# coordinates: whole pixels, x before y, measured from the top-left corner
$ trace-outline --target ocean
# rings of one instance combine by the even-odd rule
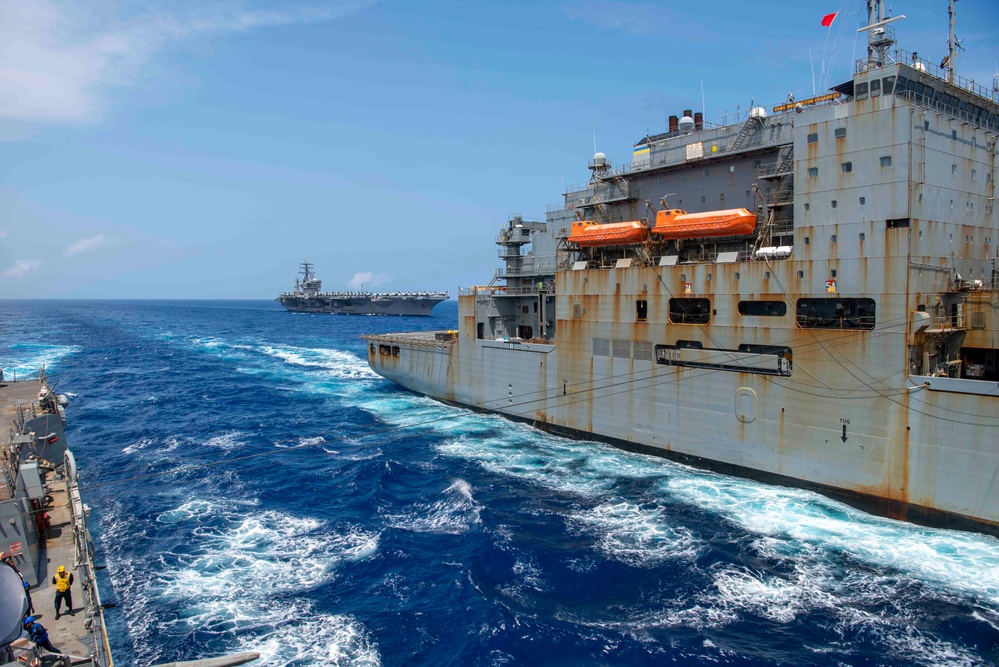
[[[361,333],[456,328],[457,305],[442,303],[429,319],[291,314],[269,301],[0,301],[0,366],[23,377],[45,364],[58,392],[70,395],[68,439],[77,456],[85,499],[92,509],[103,598],[118,605],[107,611],[113,652],[119,665],[141,665],[252,650],[262,653],[259,665],[335,665],[978,665],[999,663],[999,540],[977,534],[931,529],[874,517],[821,496],[701,471],[664,460],[546,434],[526,425],[442,404],[403,389],[368,370]]]

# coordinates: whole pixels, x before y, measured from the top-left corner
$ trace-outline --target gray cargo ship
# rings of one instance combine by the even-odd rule
[[[895,47],[895,19],[883,16],[883,3],[869,1],[866,55],[856,62],[852,77],[821,96],[795,100],[710,122],[690,110],[671,117],[665,131],[635,142],[631,162],[615,168],[601,152],[589,162],[589,183],[568,188],[542,221],[512,219],[497,240],[505,263],[489,284],[459,290],[459,332],[423,332],[366,336],[370,368],[404,387],[452,403],[495,412],[573,436],[590,438],[732,474],[817,490],[890,517],[999,534],[999,287],[996,270],[999,214],[995,208],[999,93],[958,76],[952,17],[948,55],[939,66]]]
[[[302,277],[296,279],[294,291],[282,293],[275,299],[291,312],[373,315],[429,316],[434,306],[449,299],[449,292],[396,292],[376,293],[360,291],[330,292],[322,292],[322,281],[316,278],[309,261],[303,261],[300,266]]]

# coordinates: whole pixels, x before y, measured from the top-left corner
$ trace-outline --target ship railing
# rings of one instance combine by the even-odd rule
[[[94,637],[94,652],[92,662],[96,667],[114,667],[106,628],[104,609],[97,583],[94,562],[94,546],[87,522],[89,515],[89,508],[83,502],[75,472],[66,464],[66,485],[73,525],[75,552],[75,568],[82,577],[81,586],[85,602],[85,612],[88,618],[89,628]]]
[[[507,277],[522,277],[539,275],[543,275],[545,271],[544,267],[538,266],[533,263],[529,263],[519,267],[507,267],[495,269],[493,277],[499,279]],[[554,274],[554,268],[550,266],[547,270],[548,275]]]
[[[443,339],[428,335],[436,332],[420,332],[424,335],[417,336],[412,334],[388,334],[366,335],[361,336],[369,345],[373,352],[378,344],[389,346],[402,346],[445,349],[450,349],[457,340],[456,336],[449,336]]]
[[[560,211],[565,210],[566,207],[565,202],[558,202],[546,205],[546,213],[552,213]]]
[[[495,296],[535,296],[540,292],[549,294],[554,293],[554,286],[548,281],[537,281],[539,282],[526,286],[503,286],[497,285],[477,286],[473,286],[465,288],[459,288],[459,296],[465,296],[490,297]]]
[[[887,56],[887,63],[877,63],[865,58],[858,59],[855,64],[855,74],[897,63],[906,64],[921,72],[929,75],[988,100],[999,103],[999,91],[987,88],[970,79],[955,74],[942,67],[939,67],[932,62],[922,58],[917,58],[915,54],[902,49],[893,49]]]
[[[902,97],[914,105],[938,111],[955,119],[989,131],[999,131],[999,120],[989,122],[984,113],[980,116],[978,112],[973,113],[961,110],[953,105],[945,105],[940,101],[923,94],[908,90],[903,93],[896,93],[897,96]]]
[[[781,175],[788,175],[793,173],[793,161],[789,163],[781,161],[765,164],[756,168],[757,179],[772,178]]]

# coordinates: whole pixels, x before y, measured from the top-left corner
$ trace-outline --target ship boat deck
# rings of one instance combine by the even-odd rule
[[[37,567],[38,585],[30,589],[36,619],[47,629],[51,643],[64,654],[72,656],[71,665],[91,664],[90,656],[95,655],[94,636],[87,628],[88,616],[85,603],[86,598],[80,584],[87,579],[76,560],[73,524],[67,487],[60,481],[53,481],[51,472],[46,478],[47,496],[52,500],[43,508],[50,518],[50,524]],[[25,406],[38,398],[40,384],[36,379],[0,383],[0,426],[12,429],[19,404]],[[54,604],[55,588],[50,582],[60,564],[75,576],[72,591],[75,615],[62,614],[59,619],[55,618]],[[14,564],[23,573],[35,566],[23,555],[14,555]],[[0,550],[10,553],[12,543],[17,541],[0,531]],[[24,637],[12,643],[12,648],[28,650],[32,644]],[[0,500],[9,499],[9,493],[6,484],[0,484]],[[61,664],[45,657],[46,653],[42,650],[43,664]],[[5,466],[8,454],[5,447]]]

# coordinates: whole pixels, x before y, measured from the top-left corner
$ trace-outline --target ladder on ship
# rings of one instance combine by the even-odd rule
[[[764,118],[756,116],[750,116],[744,124],[728,149],[728,152],[738,151],[748,145],[750,140],[757,130],[763,128]]]

